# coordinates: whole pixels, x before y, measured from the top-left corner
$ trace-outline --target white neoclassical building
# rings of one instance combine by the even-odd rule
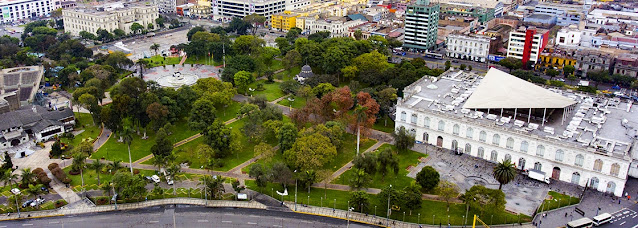
[[[463,59],[481,62],[485,62],[487,60],[490,48],[490,42],[491,38],[486,36],[472,36],[460,34],[451,34],[446,37],[447,50],[446,52],[448,57],[453,58]]]
[[[618,196],[622,195],[632,160],[632,154],[636,154],[636,129],[638,125],[638,117],[635,113],[638,109],[617,99],[601,97],[593,97],[583,94],[555,89],[546,89],[515,77],[497,69],[490,69],[484,78],[461,71],[448,71],[438,78],[427,76],[404,88],[404,96],[398,100],[396,108],[396,128],[404,127],[416,135],[416,140],[484,159],[493,162],[499,162],[508,158],[518,169],[539,171],[553,179],[590,187],[599,191],[612,193]]]
[[[137,23],[147,28],[148,24],[155,24],[155,20],[159,14],[157,5],[138,3],[128,3],[114,2],[92,7],[79,7],[64,9],[62,10],[65,32],[69,32],[72,36],[78,36],[81,31],[86,31],[95,34],[99,28],[112,32],[116,29],[120,29],[127,33],[131,32],[131,25]]]

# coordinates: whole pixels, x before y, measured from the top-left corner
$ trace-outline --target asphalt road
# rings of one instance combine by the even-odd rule
[[[252,209],[218,208],[209,208],[179,205],[176,207],[172,206],[154,207],[146,209],[71,216],[42,218],[12,221],[0,222],[0,228],[9,227],[92,227],[234,227],[301,227],[305,228],[318,227],[347,227],[347,221],[337,219],[287,212],[271,211]],[[350,223],[350,227],[374,227],[369,225]]]
[[[613,218],[611,222],[600,226],[598,227],[605,228],[638,228],[638,205],[634,205],[633,207],[623,209],[614,213],[612,213]]]

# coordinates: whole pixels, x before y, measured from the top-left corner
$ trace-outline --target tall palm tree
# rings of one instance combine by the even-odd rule
[[[122,161],[120,160],[117,161],[114,161],[111,163],[107,165],[107,167],[110,171],[111,169],[111,173],[115,173],[120,169],[124,167],[121,165]]]
[[[164,167],[167,161],[167,157],[165,156],[154,156],[154,158],[153,163],[152,161],[153,166],[157,167],[157,171],[161,170],[162,167]]]
[[[128,146],[129,164],[131,174],[133,174],[132,163],[130,148],[133,138],[134,130],[131,123],[130,119],[126,118],[124,121],[122,132],[120,133],[123,140],[127,145]]]
[[[181,166],[175,163],[173,163],[168,167],[167,172],[168,177],[170,177],[173,182],[177,182],[179,178],[181,178],[182,177],[176,175],[181,171]],[[173,186],[173,190],[175,196],[176,194],[175,183],[171,186]]]
[[[73,155],[72,170],[77,171],[79,170],[81,175],[82,182],[82,186],[84,186],[83,171],[88,155],[87,155],[83,153],[76,153]]]
[[[100,184],[100,173],[102,170],[106,165],[102,163],[97,160],[94,160],[93,163],[91,163],[89,167],[95,170],[95,171],[97,175],[98,187]]]
[[[111,191],[112,187],[111,186],[111,182],[110,182],[106,181],[108,182],[103,183],[105,184],[99,185],[100,190],[101,190],[110,197],[111,195]]]
[[[25,168],[21,169],[21,173],[22,172],[20,176],[21,178],[21,184],[24,184],[22,185],[27,186],[32,183],[34,178],[35,178],[35,174],[32,173],[31,168]]]
[[[354,111],[355,118],[356,122],[357,134],[357,155],[359,154],[360,142],[360,124],[366,120],[368,118],[366,112],[368,108],[358,105],[357,106]]]
[[[160,45],[156,43],[153,43],[150,47],[150,49],[154,50],[156,53],[157,56],[157,52],[160,47]]]
[[[5,171],[4,178],[3,180],[6,186],[7,183],[12,184],[16,184],[19,177],[19,175],[15,173],[10,169],[9,169]]]
[[[226,178],[223,177],[218,175],[217,178],[213,178],[211,175],[207,175],[201,178],[200,177],[200,181],[199,185],[203,185],[207,188],[206,191],[213,199],[220,199],[222,195],[225,191],[223,184],[225,182]]]
[[[507,184],[513,180],[515,180],[514,179],[516,175],[516,170],[513,163],[508,159],[505,159],[496,165],[493,170],[493,175],[496,180],[500,183],[499,188],[500,191],[501,189],[503,184]]]

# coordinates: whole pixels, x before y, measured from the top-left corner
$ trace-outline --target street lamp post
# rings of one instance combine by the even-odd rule
[[[309,205],[310,196],[307,196],[308,200],[307,201],[307,205]]]
[[[417,223],[420,224],[420,213],[418,213],[418,218]]]
[[[333,212],[336,208],[336,199],[334,199],[333,210]]]
[[[21,214],[20,216],[20,209],[19,211],[20,206],[18,204],[18,200],[19,194],[16,194],[15,196],[16,206],[18,214],[18,218],[20,218]]]
[[[390,194],[388,194],[388,203],[386,217],[386,226],[389,226],[389,222],[390,210]],[[392,186],[392,185],[389,185],[391,190]]]
[[[434,226],[435,222],[435,215],[433,215],[433,223],[432,223]]]
[[[375,211],[374,215],[376,218],[377,207],[375,204]]]
[[[297,178],[295,178],[295,211],[297,211]],[[298,170],[293,171],[296,173],[297,171]]]
[[[291,97],[287,98],[287,99],[289,102],[289,109],[291,112],[291,106],[295,99]]]

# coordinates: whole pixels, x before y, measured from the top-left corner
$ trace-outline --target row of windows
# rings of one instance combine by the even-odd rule
[[[554,160],[562,163],[565,159],[565,152],[559,148],[554,155]],[[584,161],[584,157],[581,153],[575,156],[574,165],[578,167],[583,167]],[[603,161],[601,159],[597,159],[594,163],[593,171],[602,172]],[[620,165],[616,163],[612,164],[610,174],[613,176],[619,176]],[[528,153],[529,149],[529,142],[523,140],[520,145],[519,152]],[[501,138],[499,134],[493,134],[491,144],[499,147],[501,143]],[[514,146],[515,140],[511,137],[507,137],[505,146],[507,149],[514,150]],[[538,145],[535,152],[536,156],[545,157],[545,147],[542,145]],[[479,141],[485,143],[487,142],[487,133],[482,130],[479,133]],[[466,130],[465,137],[469,139],[473,139],[474,132],[473,128],[469,127]],[[445,127],[446,123],[441,119],[437,124],[437,131],[445,131]],[[452,134],[458,136],[460,135],[460,127],[458,124],[454,124],[452,130]],[[430,128],[430,117],[424,117],[424,127]],[[410,121],[413,124],[417,124],[417,120],[418,118],[416,114],[412,114]],[[405,111],[401,113],[401,121],[406,122],[407,113]],[[423,140],[427,142],[427,133],[424,133]],[[494,150],[493,155],[498,154]],[[479,148],[479,153],[481,153],[481,148]],[[469,144],[465,145],[469,147]]]

